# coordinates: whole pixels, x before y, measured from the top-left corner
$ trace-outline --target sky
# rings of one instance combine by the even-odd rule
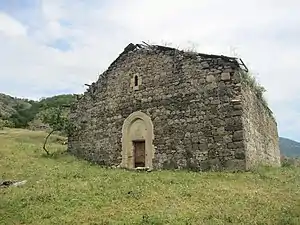
[[[267,90],[265,96],[277,120],[279,135],[300,141],[300,5],[300,0],[184,0],[43,0],[0,0],[0,92],[18,97],[34,99],[68,93],[82,93],[86,88],[84,84],[96,81],[99,74],[106,70],[109,65],[129,43],[138,43],[144,42],[159,44],[166,44],[183,49],[188,49],[192,48],[201,53],[218,54],[241,57],[257,79]]]

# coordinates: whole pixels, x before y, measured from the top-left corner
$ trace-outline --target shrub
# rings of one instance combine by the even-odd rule
[[[4,126],[4,122],[1,118],[0,120],[0,130],[3,130]]]
[[[282,167],[300,167],[300,158],[294,157],[281,157],[281,163]]]
[[[241,72],[242,83],[250,87],[254,92],[257,97],[261,102],[264,107],[273,118],[273,113],[268,106],[268,103],[264,96],[264,94],[266,91],[266,89],[260,84],[252,73],[244,71]]]

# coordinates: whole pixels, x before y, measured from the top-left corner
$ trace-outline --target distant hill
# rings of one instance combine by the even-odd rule
[[[280,148],[281,152],[284,156],[291,157],[300,157],[300,143],[290,139],[282,137],[280,137],[279,140]]]
[[[5,119],[9,117],[14,113],[16,113],[18,109],[22,108],[26,109],[30,108],[33,101],[32,100],[16,98],[5,94],[0,93],[0,118]]]
[[[44,98],[38,101],[16,98],[0,93],[0,126],[4,124],[4,126],[12,127],[17,128],[46,128],[47,126],[46,124],[42,124],[39,118],[42,113],[46,113],[50,110],[64,105],[69,105],[75,101],[76,97],[72,94],[58,95],[50,97]]]

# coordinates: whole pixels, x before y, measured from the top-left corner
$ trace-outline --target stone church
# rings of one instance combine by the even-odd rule
[[[158,45],[150,45],[146,44],[129,44],[104,73],[100,75],[98,80],[90,85],[86,91],[71,108],[70,119],[74,127],[68,138],[68,151],[73,155],[104,166],[127,168],[131,169],[143,167],[153,169],[190,169],[196,171],[247,170],[259,164],[280,166],[280,155],[276,122],[270,109],[263,102],[255,88],[246,82],[247,68],[241,59],[219,55],[202,54]]]

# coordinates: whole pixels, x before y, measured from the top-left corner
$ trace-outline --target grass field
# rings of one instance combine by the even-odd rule
[[[172,224],[262,224],[282,225],[289,224],[300,224],[300,169],[292,168],[282,168],[276,169],[262,168],[253,172],[241,173],[199,173],[183,171],[154,171],[150,173],[144,172],[125,171],[117,169],[106,169],[75,158],[64,153],[66,147],[58,143],[58,137],[54,136],[50,141],[49,150],[56,153],[51,157],[45,157],[42,146],[46,133],[12,129],[0,130],[0,179],[27,180],[25,186],[0,188],[0,224],[37,224],[41,225],[52,224]]]

